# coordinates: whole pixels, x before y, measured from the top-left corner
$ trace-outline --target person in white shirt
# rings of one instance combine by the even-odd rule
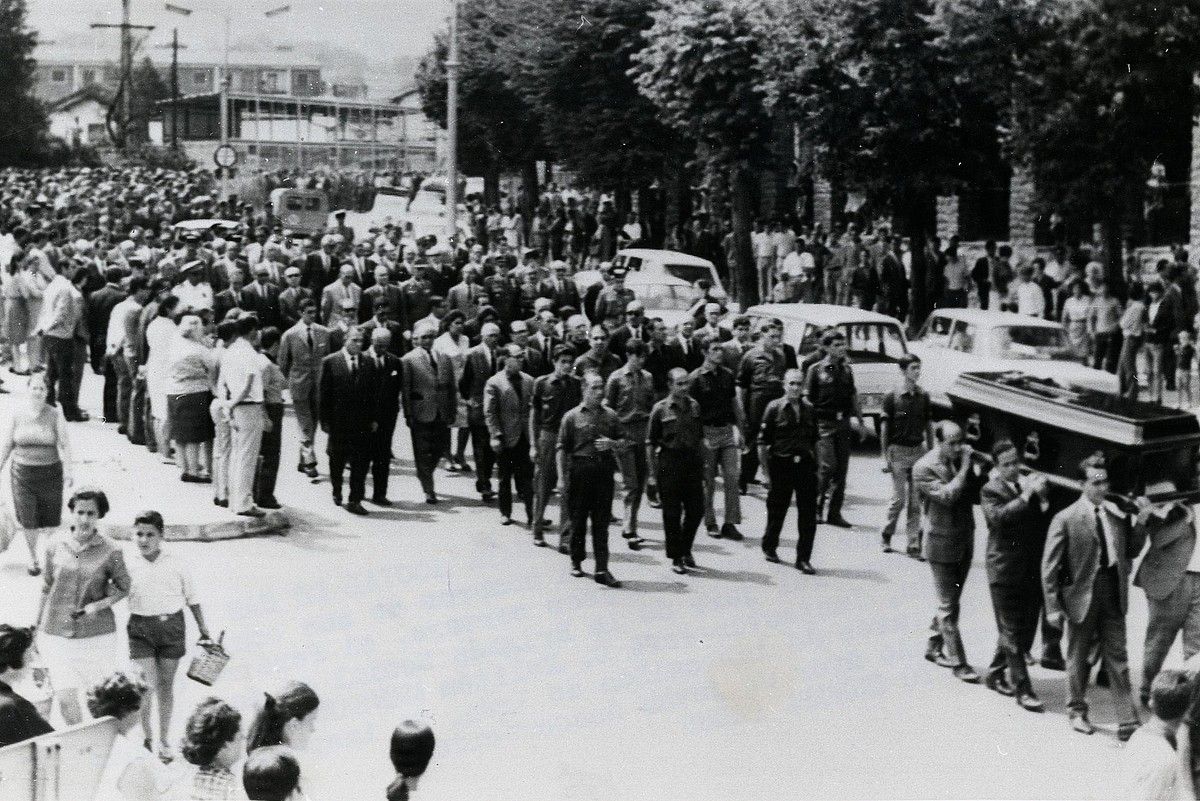
[[[1120,791],[1113,797],[1138,800],[1165,801],[1180,798],[1195,798],[1190,766],[1182,765],[1174,744],[1190,737],[1187,727],[1181,724],[1188,709],[1192,694],[1192,682],[1184,671],[1169,670],[1161,672],[1155,679],[1150,691],[1149,707],[1152,713],[1151,718],[1133,733],[1124,749]]]
[[[1023,266],[1019,273],[1020,279],[1013,291],[1016,301],[1017,313],[1026,316],[1043,317],[1045,310],[1045,296],[1041,286],[1033,278],[1034,271],[1032,266]]]
[[[213,293],[211,285],[205,280],[204,262],[197,259],[182,266],[180,271],[185,275],[185,280],[172,289],[172,294],[180,299],[181,310],[196,312],[213,309]]]
[[[237,319],[239,337],[223,352],[220,361],[217,398],[222,401],[231,432],[228,506],[238,515],[260,519],[266,514],[253,503],[254,476],[266,420],[264,405],[262,366],[253,342],[257,334],[257,320],[250,315]]]
[[[141,707],[141,720],[147,744],[155,741],[150,698],[156,698],[159,724],[157,753],[164,763],[174,759],[168,739],[174,703],[174,683],[179,662],[186,652],[186,624],[183,611],[186,606],[191,611],[200,634],[199,645],[209,647],[212,643],[188,568],[172,554],[163,551],[164,519],[158,511],[140,512],[134,520],[137,553],[128,557],[126,562],[130,577],[128,637],[131,658],[141,669],[151,689]]]

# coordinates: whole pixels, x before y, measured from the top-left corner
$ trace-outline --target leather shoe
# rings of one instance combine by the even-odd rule
[[[548,543],[544,539],[544,538],[539,536],[534,538],[534,546],[542,548],[548,547]]]
[[[881,546],[882,552],[886,554],[895,552],[889,541],[883,541]]]
[[[715,527],[706,528],[708,535],[713,538],[722,538],[723,534],[722,534],[721,530]]]
[[[579,565],[573,565],[571,572],[572,577],[583,577],[586,575],[581,566]]]
[[[503,526],[510,526],[514,525],[516,521],[510,517],[505,517],[500,524]]]
[[[1072,729],[1077,732],[1088,735],[1094,734],[1096,730],[1084,714],[1078,713],[1072,713],[1070,716],[1070,724]]]
[[[214,498],[213,501],[216,506],[224,508],[227,508],[229,504],[227,499]]]
[[[260,508],[272,510],[277,510],[282,508],[282,504],[277,500],[273,498],[269,498],[262,501],[257,504]]]
[[[966,683],[974,684],[980,681],[979,675],[966,663],[954,668],[953,673],[954,677]]]
[[[781,560],[775,551],[764,551],[764,558],[769,562],[779,564],[777,563],[781,563]]]
[[[385,497],[380,498],[378,497],[374,497],[370,500],[373,504],[381,507],[391,507],[395,504]]]
[[[484,491],[480,493],[481,499],[484,503],[489,503],[493,502],[496,498],[496,493],[489,490],[490,491]]]
[[[607,571],[595,574],[594,579],[597,583],[610,588],[621,588],[621,583],[610,573]]]
[[[629,549],[633,551],[640,551],[644,542],[642,538],[635,536],[627,541]]]
[[[565,555],[570,555],[570,547],[566,544],[560,544],[557,549],[560,554]]]
[[[360,503],[354,502],[346,505],[345,507],[346,511],[356,515],[367,515],[368,512]]]
[[[687,571],[686,567],[681,559],[677,559],[673,561],[672,570],[675,574],[684,575],[688,572]]]
[[[1016,696],[1016,703],[1024,709],[1033,712],[1044,712],[1044,706],[1038,697],[1031,692],[1019,692]]]
[[[1060,650],[1055,649],[1051,650],[1044,650],[1038,664],[1045,669],[1057,671],[1065,671],[1066,665]]]
[[[692,555],[690,553],[683,556],[683,561],[686,567],[691,568],[697,568],[697,565]]]
[[[842,516],[838,515],[838,516],[827,519],[826,524],[841,528],[851,528],[854,526]]]
[[[342,506],[343,502],[342,496],[336,494],[332,496],[333,502],[335,506]]]
[[[437,505],[440,501],[436,495],[427,495],[424,503],[431,505]]]
[[[810,562],[806,561],[801,561],[796,563],[796,568],[806,575],[815,575],[817,572]]]
[[[310,465],[305,471],[307,476],[311,479],[317,479],[319,475],[318,471],[315,465]]]
[[[726,522],[721,529],[721,537],[727,539],[734,541],[740,541],[744,539],[743,535],[739,531],[734,524]]]
[[[254,518],[261,518],[265,517],[265,512],[255,507],[250,508],[236,513],[236,515]]]
[[[1117,727],[1117,737],[1120,742],[1127,742],[1136,730],[1140,727],[1141,723],[1134,723],[1130,724],[1122,724]]]
[[[985,681],[985,686],[1003,696],[1010,697],[1015,696],[1015,691],[1002,673],[991,673],[986,676]]]

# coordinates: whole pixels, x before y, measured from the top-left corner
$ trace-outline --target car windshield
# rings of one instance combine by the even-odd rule
[[[706,265],[700,265],[667,263],[664,267],[667,273],[672,276],[686,281],[693,285],[702,280],[706,279],[711,280],[712,276],[711,270]]]
[[[1070,358],[1072,351],[1064,330],[1056,327],[1012,326],[994,328],[991,333],[992,347],[998,357],[1012,359],[1037,359],[1048,360]]]
[[[689,286],[662,284],[632,286],[634,296],[649,310],[674,311],[689,311],[699,298],[701,293],[697,288]]]
[[[898,325],[893,323],[844,323],[836,327],[847,336],[848,344],[848,355],[856,361],[896,361],[907,353],[902,333]]]

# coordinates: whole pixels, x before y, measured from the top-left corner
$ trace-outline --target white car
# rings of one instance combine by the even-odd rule
[[[956,378],[964,372],[990,372],[1019,371],[1039,378],[1050,379],[1064,387],[1072,386],[1112,393],[1119,392],[1116,375],[1082,365],[1070,346],[1061,323],[1009,312],[973,309],[939,309],[931,313],[918,337],[910,343],[911,351],[922,359],[922,384],[935,404],[947,408],[951,405],[947,392]]]
[[[879,313],[846,306],[826,304],[784,303],[752,306],[746,313],[751,319],[753,329],[757,330],[766,319],[777,318],[783,322],[784,334],[783,341],[796,349],[798,360],[803,361],[805,357],[817,350],[821,333],[832,326],[847,336],[849,358],[862,413],[874,419],[877,427],[882,413],[883,398],[903,382],[898,363],[909,351],[902,324],[894,318]]]
[[[649,319],[660,318],[668,330],[675,328],[682,321],[692,318],[690,311],[703,296],[702,290],[685,280],[667,276],[655,277],[634,273],[627,276],[625,284],[633,293],[635,298],[645,306],[645,317]]]
[[[346,224],[352,228],[358,237],[365,237],[371,227],[383,228],[384,224],[389,221],[400,227],[411,222],[414,237],[418,239],[429,235],[435,236],[439,244],[446,241],[446,218],[444,186],[429,178],[429,188],[423,185],[416,198],[410,203],[407,192],[398,188],[386,187],[377,189],[371,210],[364,212],[347,212]],[[461,205],[457,223],[460,241],[465,241],[471,235],[466,222],[466,210]],[[329,226],[337,224],[332,212],[329,217]]]
[[[708,280],[711,286],[724,292],[724,287],[713,263],[705,259],[676,251],[642,248],[631,248],[617,251],[612,263],[614,267],[624,267],[630,274],[639,273],[649,278],[658,279],[670,277],[680,279],[694,285],[701,280]]]

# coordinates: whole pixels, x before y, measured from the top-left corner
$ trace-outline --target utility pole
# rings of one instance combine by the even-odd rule
[[[448,58],[446,62],[447,82],[447,148],[447,178],[445,195],[447,208],[447,247],[455,248],[458,239],[457,224],[458,166],[457,161],[458,131],[458,84],[460,63],[459,58],[458,27],[458,0],[451,0]]]
[[[90,25],[92,29],[116,28],[121,30],[120,45],[120,68],[122,93],[121,115],[118,127],[117,146],[123,149],[127,146],[129,127],[132,109],[132,30],[153,31],[155,26],[137,25],[131,24],[131,0],[122,0],[122,21],[119,25],[96,23]]]
[[[179,98],[178,77],[178,56],[179,48],[178,29],[174,27],[172,39],[171,87],[172,99],[172,119],[171,142],[172,149],[178,149],[178,102]]]

